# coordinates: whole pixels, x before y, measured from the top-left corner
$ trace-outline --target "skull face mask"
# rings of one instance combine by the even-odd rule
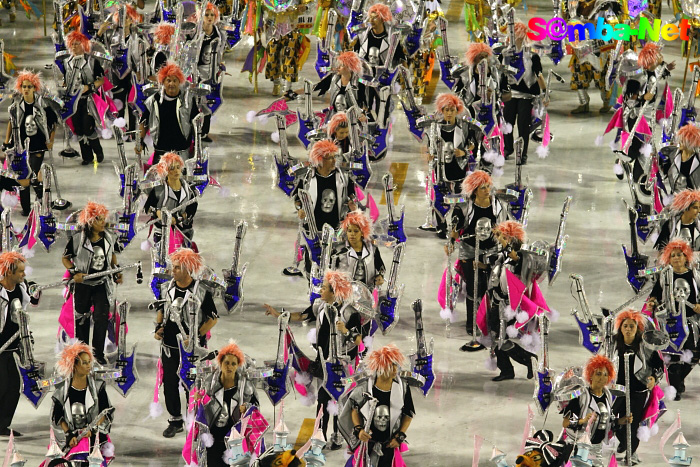
[[[692,241],[693,241],[690,229],[686,228],[682,228],[679,233],[679,237],[687,242],[692,245]]]
[[[321,208],[323,212],[328,213],[332,212],[333,208],[336,203],[336,194],[332,189],[327,189],[323,191],[321,201]]]
[[[83,428],[87,425],[87,420],[86,409],[83,403],[76,402],[71,405],[71,412],[74,426],[77,430]]]
[[[334,103],[334,107],[337,112],[347,111],[347,105],[345,96],[341,94],[339,94],[336,98]]]
[[[476,236],[480,241],[484,241],[488,239],[491,235],[491,231],[492,227],[491,224],[491,220],[488,218],[483,217],[483,218],[478,219],[475,229]]]
[[[379,49],[376,47],[371,47],[369,50],[368,56],[368,60],[370,64],[370,65],[375,66],[379,65]]]
[[[94,248],[94,252],[92,264],[92,268],[98,271],[103,271],[105,264],[105,253],[102,247],[96,246]]]
[[[448,142],[443,145],[443,153],[446,164],[452,162],[454,155],[454,145],[452,142]]]
[[[27,136],[33,136],[37,134],[38,128],[35,119],[34,115],[28,115],[25,120],[25,129]]]
[[[681,302],[685,302],[688,298],[690,293],[690,287],[688,283],[685,279],[679,278],[674,281],[674,295],[676,300]]]
[[[385,405],[381,405],[376,408],[373,421],[375,426],[378,430],[383,432],[387,430],[389,426],[390,418],[389,408]]]

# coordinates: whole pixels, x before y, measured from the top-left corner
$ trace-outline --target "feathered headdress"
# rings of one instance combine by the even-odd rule
[[[374,374],[383,376],[387,375],[389,370],[396,364],[400,367],[405,366],[407,361],[406,358],[395,344],[390,344],[373,351],[368,357],[367,360],[367,368]]]
[[[344,301],[350,298],[352,294],[352,285],[350,277],[347,273],[338,271],[327,271],[324,276],[324,280],[328,282],[336,299]]]
[[[76,360],[80,354],[85,353],[89,354],[92,360],[93,356],[93,349],[81,341],[76,343],[72,344],[65,347],[60,354],[57,364],[57,369],[59,374],[66,378],[68,378],[72,376]]]
[[[336,61],[342,64],[348,68],[352,73],[357,74],[361,72],[362,68],[362,64],[361,60],[357,54],[353,51],[348,51],[340,54],[336,57]]]
[[[4,278],[8,271],[12,271],[12,267],[19,262],[26,263],[26,258],[21,254],[17,252],[13,251],[8,251],[0,253],[0,279]]]
[[[520,223],[516,221],[508,220],[509,221],[504,221],[495,226],[494,230],[502,234],[509,241],[512,239],[516,239],[523,244],[525,240],[525,231],[523,227]]]
[[[353,225],[357,226],[360,230],[362,234],[363,238],[368,238],[370,234],[371,230],[371,223],[369,219],[360,211],[354,211],[347,214],[347,215],[341,224],[341,228],[346,232],[349,226]]]
[[[168,172],[173,165],[178,164],[182,167],[184,167],[184,163],[181,157],[177,154],[172,152],[168,152],[162,156],[156,167],[157,174],[161,177],[166,177],[168,174]]]
[[[492,180],[489,174],[481,170],[477,170],[466,177],[462,183],[462,192],[468,195],[466,196],[471,196],[476,189],[483,185],[492,184]]]
[[[35,92],[39,92],[41,89],[41,78],[39,73],[35,73],[30,70],[24,69],[20,71],[16,78],[14,89],[17,91],[21,92],[21,87],[24,81],[29,81],[34,87]]]
[[[687,210],[692,204],[696,202],[700,202],[700,190],[694,190],[686,189],[676,194],[670,206],[671,210],[676,212],[681,213]]]
[[[680,238],[676,238],[668,243],[664,248],[659,258],[659,263],[665,266],[669,265],[672,252],[675,250],[680,250],[686,258],[687,266],[690,267],[695,262],[694,251],[688,242]]]
[[[625,320],[630,319],[636,322],[638,331],[638,334],[644,332],[645,326],[644,318],[641,313],[637,311],[630,308],[622,311],[616,315],[614,328],[617,332],[620,328],[620,327]]]
[[[462,101],[459,97],[452,93],[442,93],[437,96],[435,105],[437,111],[441,113],[444,108],[448,106],[452,106],[456,108],[458,114],[464,110],[464,106]]]
[[[677,133],[677,140],[680,146],[684,146],[694,151],[700,148],[700,127],[691,122],[683,126]]]
[[[312,147],[309,154],[309,159],[311,163],[314,167],[318,167],[322,164],[324,157],[333,154],[337,154],[339,150],[338,146],[334,142],[330,140],[320,140],[315,143]]]
[[[612,363],[608,358],[603,355],[595,355],[588,360],[584,369],[584,378],[589,384],[591,383],[593,374],[599,369],[606,369],[608,376],[608,380],[606,384],[610,384],[614,380],[615,376],[615,371],[614,367]]]
[[[238,361],[238,366],[243,366],[245,362],[245,356],[243,352],[237,344],[233,340],[229,340],[228,344],[221,348],[217,356],[217,361],[220,367],[226,355],[232,355],[236,357]]]
[[[181,265],[191,276],[196,274],[200,271],[204,264],[200,254],[189,248],[180,248],[169,256],[171,263]]]
[[[103,205],[95,202],[89,201],[80,213],[78,219],[78,223],[82,226],[90,226],[90,228],[98,217],[102,216],[106,218],[109,212],[107,208]]]
[[[157,77],[159,84],[163,84],[166,78],[173,76],[177,78],[181,84],[186,80],[182,71],[178,65],[171,61],[169,61],[159,69]]]
[[[391,22],[393,18],[391,10],[388,6],[380,3],[378,3],[371,6],[368,11],[368,16],[374,13],[378,15],[382,20],[383,22],[387,23]]]

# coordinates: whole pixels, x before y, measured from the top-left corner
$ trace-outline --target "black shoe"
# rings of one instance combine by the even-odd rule
[[[507,374],[501,373],[501,374],[493,378],[492,377],[492,381],[497,382],[506,380],[510,380],[514,379],[514,374]]]
[[[1,429],[0,430],[0,436],[10,436],[10,432],[11,430],[8,428],[3,428]],[[13,432],[15,437],[22,437],[23,435],[19,432],[15,430],[12,430],[12,432]]]
[[[89,161],[83,160],[81,163],[81,165],[85,166],[91,164],[92,162],[93,161]]]
[[[440,229],[436,231],[436,233],[437,237],[441,239],[445,239],[447,238],[447,234],[445,230]]]
[[[291,267],[284,268],[282,272],[284,275],[291,276],[297,276],[302,277],[303,273],[297,268],[290,266]]]
[[[331,451],[335,451],[343,448],[343,445],[339,443],[332,442],[330,445],[330,449]]]
[[[98,156],[97,154],[97,161],[98,163],[102,163],[104,160],[104,156],[103,154],[99,154]]]
[[[681,401],[682,397],[682,394],[679,392],[677,392],[676,397],[675,395],[674,401]]]
[[[292,90],[286,90],[283,96],[287,101],[295,100],[298,98],[298,94]]]
[[[534,371],[531,361],[530,364],[528,366],[527,379],[529,380],[534,378]]]
[[[204,135],[201,140],[203,141],[201,142],[211,143],[214,141],[208,136],[210,135]]]
[[[483,345],[477,342],[475,343],[469,342],[467,343],[466,343],[460,347],[460,351],[465,352],[474,352],[482,350],[485,348]]]
[[[21,214],[23,217],[28,217],[31,211],[29,210],[23,210],[22,209]]]
[[[104,356],[95,356],[95,362],[99,364],[100,365],[105,366],[107,365],[107,361]]]
[[[176,434],[184,431],[184,424],[182,420],[178,421],[169,421],[169,426],[163,431],[163,436],[167,438],[173,438]]]

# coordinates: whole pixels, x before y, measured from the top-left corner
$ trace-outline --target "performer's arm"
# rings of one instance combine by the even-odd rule
[[[296,312],[290,313],[290,321],[303,321],[309,319],[309,315],[313,316],[312,306],[310,306],[303,312]],[[276,318],[282,314],[268,304],[264,304],[265,310],[265,315],[270,315]]]
[[[353,408],[351,414],[354,427],[355,436],[357,436],[361,441],[366,442],[370,441],[371,435],[364,431],[364,426],[361,424],[363,423],[358,409]]]
[[[8,121],[6,135],[4,142],[4,145],[9,145],[11,141],[11,137],[12,133],[11,128],[11,122]]]

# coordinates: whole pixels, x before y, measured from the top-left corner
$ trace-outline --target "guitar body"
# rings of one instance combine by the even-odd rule
[[[299,125],[299,129],[297,135],[300,142],[308,149],[310,142],[306,135],[311,131],[315,129],[316,119],[315,115],[312,115],[308,118],[304,118],[301,112],[297,109],[297,116]]]
[[[398,220],[388,223],[388,234],[397,240],[398,243],[402,243],[406,242],[407,238],[404,231],[404,218],[405,216],[404,207],[402,204],[401,209],[401,214]]]
[[[289,170],[291,166],[288,160],[283,163],[280,162],[277,156],[275,156],[275,164],[277,176],[277,186],[288,196],[290,196],[294,189],[296,185],[296,178],[293,174],[289,174]]]
[[[405,106],[403,108],[408,122],[409,130],[418,141],[423,141],[424,131],[417,127],[417,119],[424,116],[418,108],[409,108]]]
[[[123,353],[118,354],[116,362],[116,368],[121,370],[121,376],[115,380],[115,386],[122,396],[126,397],[139,378],[135,364],[135,350],[136,346],[135,344],[129,354]]]
[[[352,42],[359,34],[354,30],[357,26],[363,23],[363,11],[358,12],[353,10],[350,15],[350,18],[346,27],[348,35],[349,42]]]
[[[408,34],[405,40],[404,45],[406,52],[407,56],[412,56],[417,52],[420,47],[420,39],[422,34],[423,28],[419,26],[423,23],[417,18],[416,19],[415,26]]]
[[[224,295],[224,299],[229,313],[236,311],[240,308],[244,300],[242,287],[248,265],[248,263],[245,263],[241,270],[240,274],[233,274],[231,270],[225,271],[224,277],[227,283],[226,291]]]
[[[425,357],[420,357],[416,354],[410,357],[413,364],[412,372],[420,375],[425,378],[425,382],[420,389],[424,396],[427,396],[434,384],[435,378],[435,373],[433,367],[433,354],[426,355]]]
[[[288,348],[289,352],[292,356],[291,361],[291,365],[297,372],[304,373],[309,373],[311,364],[312,362],[297,345],[293,336],[288,329],[286,336],[288,343]]]
[[[391,72],[387,70],[378,77],[378,79],[379,83],[383,86],[388,86],[392,85],[395,79],[397,72],[398,72],[398,68],[397,68],[392,72]]]
[[[552,247],[551,251],[550,260],[550,265],[548,275],[549,282],[551,283],[556,275],[558,274],[561,263],[561,257],[563,253],[563,248]]]
[[[153,294],[156,300],[160,300],[162,297],[161,288],[162,284],[170,281],[171,277],[163,272],[154,272],[151,276],[150,286]],[[168,266],[155,261],[153,264],[153,271],[165,271]]]
[[[638,214],[637,219],[635,223],[636,232],[639,239],[645,244],[652,230],[649,225],[647,218],[649,212],[644,211],[650,211],[650,207],[646,205],[644,207],[649,209],[637,210]]]
[[[65,71],[64,60],[67,59],[70,55],[66,49],[65,45],[55,43],[55,57],[54,62],[58,68],[62,75],[65,75],[66,69]]]
[[[345,381],[349,375],[347,364],[340,359],[336,359],[323,362],[323,371],[324,375],[323,386],[332,397],[334,400],[338,401],[345,391]]]
[[[495,121],[493,107],[490,103],[485,105],[480,105],[476,116],[477,120],[483,124],[484,130],[484,135],[490,135],[492,130],[495,125]]]
[[[387,149],[387,145],[386,141],[388,130],[388,128],[381,128],[377,127],[374,131],[373,135],[374,141],[370,144],[372,151],[374,155],[370,160],[379,160],[384,156]]]
[[[598,342],[597,336],[599,332],[598,326],[593,323],[587,323],[581,322],[574,314],[574,317],[579,327],[580,333],[580,337],[579,341],[582,346],[593,354],[597,354],[601,346],[601,342]],[[596,338],[593,337],[593,334],[596,334]]]
[[[200,354],[205,354],[199,347],[197,342],[193,343],[192,351],[186,351],[184,344],[184,340],[181,334],[177,336],[180,355],[180,364],[178,368],[178,376],[188,391],[191,390],[197,376],[190,371],[196,368],[196,362]]]
[[[532,191],[527,187],[519,187],[515,184],[510,184],[505,187],[518,192],[518,199],[509,203],[511,213],[515,219],[522,223],[523,217],[527,214],[532,196]]]
[[[441,72],[440,75],[443,82],[451,91],[455,85],[455,79],[452,77],[451,72],[452,64],[451,60],[447,60],[443,61],[441,59],[440,64],[440,68]]]
[[[27,149],[22,153],[14,155],[16,156],[12,159],[12,163],[10,165],[11,170],[18,175],[18,179],[22,180],[29,178],[30,170],[28,163],[27,156]]]
[[[365,151],[354,157],[354,162],[362,165],[362,169],[353,169],[352,173],[354,176],[354,182],[358,185],[364,190],[367,186],[372,174],[372,171],[370,166],[368,154]]]
[[[396,297],[391,297],[387,295],[382,296],[379,300],[379,305],[378,324],[384,335],[388,334],[399,321],[398,307],[403,290],[403,286],[402,284]]]
[[[124,249],[132,241],[136,234],[135,229],[136,212],[131,214],[123,215],[119,215],[118,223],[124,225],[120,225],[114,230],[118,235],[118,241]]]
[[[328,73],[327,69],[329,69],[331,65],[330,61],[329,54],[322,51],[320,45],[320,40],[318,45],[317,43],[317,58],[315,64],[315,69],[320,79],[323,79]]]
[[[241,21],[240,19],[231,19],[230,23],[225,27],[226,37],[226,41],[229,49],[234,48],[240,41],[241,37],[240,33]]]
[[[440,183],[433,185],[434,195],[434,208],[441,216],[444,219],[451,207],[445,203],[445,197],[448,193],[447,186]]]
[[[680,123],[678,128],[681,128],[690,122],[695,122],[697,114],[694,107],[689,109],[684,107],[681,111]]]
[[[669,351],[673,353],[680,353],[683,345],[687,339],[689,332],[685,313],[684,311],[675,316],[671,313],[669,313],[664,326],[666,332],[670,340]]]
[[[146,97],[143,88],[147,83],[140,84],[136,81],[136,77],[135,72],[132,76],[132,86],[134,89],[134,100],[130,104],[138,108],[142,114],[144,112],[147,110],[145,104]]]
[[[544,414],[548,408],[551,402],[552,381],[551,380],[552,370],[545,368],[542,372],[538,371],[537,373],[536,386],[534,396],[535,401],[541,414]]]
[[[71,96],[67,96],[63,99],[65,104],[64,109],[60,114],[61,117],[64,121],[71,117],[77,111],[77,107],[79,99],[83,92],[79,92]]]
[[[55,243],[56,237],[56,220],[52,213],[51,215],[45,216],[39,215],[39,227],[38,231],[36,235],[38,240],[42,243],[46,250],[49,251],[51,246]]]
[[[216,112],[222,104],[223,100],[222,95],[222,85],[221,81],[216,83],[211,84],[212,93],[206,95],[207,106],[213,115]]]
[[[306,232],[301,232],[307,244],[311,258],[314,263],[319,264],[321,257],[321,250],[322,250],[319,239],[318,237],[313,237],[311,238],[307,237]]]
[[[523,60],[523,52],[518,52],[513,54],[510,58],[509,66],[513,67],[517,70],[514,76],[515,80],[518,81],[521,79],[525,71],[525,68]]]
[[[289,358],[280,369],[275,366],[273,376],[265,378],[264,388],[273,406],[278,405],[290,392],[288,383],[290,364]]]
[[[127,57],[128,49],[123,49],[119,48],[112,54],[113,58],[112,63],[112,68],[120,77],[124,77],[128,71],[128,64]]]
[[[41,391],[39,387],[39,381],[43,380],[45,369],[45,363],[41,362],[36,362],[28,368],[24,368],[21,364],[19,359],[19,355],[15,352],[15,358],[20,374],[21,392],[34,407],[38,408],[48,391]]]
[[[648,278],[644,277],[637,277],[640,271],[646,269],[648,263],[649,257],[645,255],[635,255],[631,252],[628,253],[627,248],[622,244],[623,255],[624,254],[627,267],[627,280],[631,287],[638,293],[645,284]]]
[[[194,187],[199,191],[200,195],[204,192],[205,188],[208,186],[209,182],[208,158],[205,158],[204,160],[196,162],[193,175],[195,176],[206,176],[206,179],[198,182]]]
[[[316,291],[321,289],[319,288],[321,287],[323,282],[323,278],[317,278],[312,276],[311,279],[311,284],[312,286],[310,290],[310,303],[313,304],[316,299],[320,298],[320,294]]]
[[[562,41],[560,40],[558,41],[552,41],[551,47],[551,51],[547,54],[556,66],[560,62],[565,55],[562,46]]]

